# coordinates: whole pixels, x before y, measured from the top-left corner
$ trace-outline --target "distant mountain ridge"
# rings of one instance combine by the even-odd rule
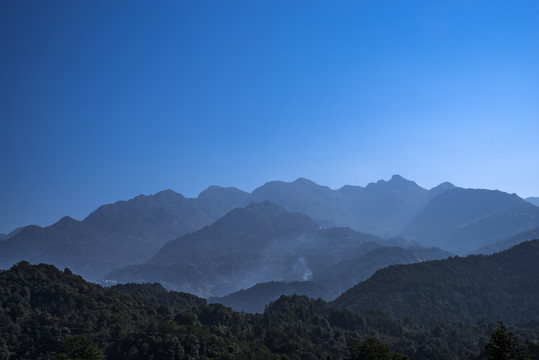
[[[218,196],[206,197],[204,192],[196,199],[185,198],[180,194],[167,190],[148,196],[140,195],[130,200],[101,206],[81,222],[66,216],[49,227],[26,226],[0,243],[0,267],[6,268],[21,260],[26,260],[36,263],[50,263],[60,267],[68,267],[92,280],[97,280],[107,272],[114,268],[144,261],[168,241],[188,232],[196,230],[212,222],[246,200],[246,193],[233,188],[221,188]]]
[[[460,189],[449,183],[443,183],[429,190],[395,174],[389,181],[381,180],[363,187],[346,185],[336,191],[303,178],[291,182],[271,181],[249,193],[233,188],[209,187],[196,198],[187,198],[170,190],[147,196],[141,195],[129,200],[101,206],[81,222],[67,217],[48,227],[27,226],[0,237],[0,268],[6,268],[21,260],[50,263],[62,268],[69,267],[91,280],[96,280],[112,269],[142,263],[157,253],[164,244],[187,233],[194,232],[214,222],[235,208],[244,207],[252,202],[271,201],[289,211],[304,214],[323,227],[349,227],[354,230],[385,237],[400,237],[406,241],[427,246],[436,246],[448,251],[465,254],[539,226],[539,208],[514,195],[488,190]]]

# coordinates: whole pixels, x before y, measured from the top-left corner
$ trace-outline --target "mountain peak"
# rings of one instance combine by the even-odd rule
[[[437,188],[444,189],[448,189],[456,187],[455,185],[449,182],[443,182],[436,186],[431,189],[431,190]]]
[[[53,226],[57,228],[67,228],[73,226],[71,225],[79,224],[79,221],[76,220],[69,216],[63,216],[59,221],[52,225]]]
[[[317,185],[316,183],[308,179],[303,177],[298,177],[293,183],[297,184],[310,185]]]
[[[394,174],[389,181],[392,182],[407,182],[410,181],[397,174]]]
[[[396,174],[394,174],[389,181],[387,181],[388,184],[407,185],[411,185],[418,186],[416,182],[405,178],[400,175]]]
[[[168,198],[177,197],[183,198],[185,197],[181,194],[174,191],[170,189],[166,189],[158,192],[155,194],[154,193],[154,197],[164,199]]]
[[[78,223],[78,221],[73,218],[69,216],[65,216],[61,218],[57,223],[58,224]]]
[[[415,188],[422,188],[413,181],[406,179],[398,174],[394,174],[388,181],[384,180],[380,180],[375,183],[371,183],[367,185],[367,188],[378,187],[386,188],[387,187],[395,187],[412,186]]]
[[[206,198],[214,196],[225,195],[225,194],[230,195],[235,195],[245,197],[249,196],[247,195],[249,194],[235,187],[223,187],[215,185],[211,185],[206,189],[199,194],[198,197],[199,199]]]

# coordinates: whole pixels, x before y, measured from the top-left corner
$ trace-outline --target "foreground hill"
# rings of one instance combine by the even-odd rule
[[[388,312],[398,317],[417,316],[448,320],[457,320],[470,321],[481,318],[495,318],[506,322],[515,323],[520,321],[539,320],[539,253],[539,239],[521,244],[508,250],[488,256],[475,255],[462,258],[458,257],[443,260],[407,265],[395,265],[379,271],[367,280],[355,286],[336,299],[332,304],[340,308],[358,312],[376,309]]]
[[[28,226],[19,230],[0,243],[0,268],[6,268],[21,260],[25,260],[36,263],[51,263],[61,267],[68,267],[82,274],[88,279],[97,280],[113,268],[145,261],[168,241],[188,232],[196,230],[212,222],[233,208],[246,201],[247,194],[233,188],[226,189],[213,187],[202,193],[195,199],[184,198],[181,194],[168,190],[149,196],[140,195],[133,199],[102,206],[81,222],[66,216],[49,227]]]
[[[92,344],[109,359],[171,359],[178,360],[198,358],[209,359],[341,359],[357,356],[355,344],[374,337],[390,345],[393,351],[400,350],[415,359],[463,359],[481,349],[496,326],[496,322],[485,320],[472,324],[444,322],[408,318],[404,321],[379,312],[357,314],[334,308],[320,300],[316,301],[303,297],[282,297],[268,306],[263,315],[253,315],[235,312],[218,304],[207,305],[204,300],[188,294],[167,291],[159,285],[141,285],[129,284],[106,289],[87,282],[67,269],[63,272],[49,265],[34,266],[23,262],[8,270],[0,272],[0,355],[3,359],[52,359],[59,349],[82,339],[82,344]],[[537,323],[512,328],[522,341],[539,337]],[[537,350],[537,346],[527,341],[527,350]]]
[[[106,279],[122,282],[160,282],[168,288],[190,292],[202,296],[220,296],[267,281],[305,281],[317,276],[338,263],[365,253],[384,242],[381,238],[344,228],[321,229],[319,225],[304,215],[287,211],[283,208],[269,201],[253,203],[246,207],[233,210],[214,223],[196,232],[187,234],[166,244],[156,255],[144,264],[115,270],[107,275]]]
[[[260,283],[250,288],[240,290],[222,297],[209,298],[208,301],[212,303],[219,303],[229,307],[236,311],[241,311],[249,313],[263,313],[267,305],[278,299],[283,295],[302,295],[313,299],[326,298],[330,297],[329,291],[319,284],[314,283],[310,281],[294,281],[290,282],[276,281],[272,281],[264,283]]]

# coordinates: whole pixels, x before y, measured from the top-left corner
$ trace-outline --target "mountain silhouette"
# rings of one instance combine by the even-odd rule
[[[207,189],[214,195],[210,198],[203,192],[198,199],[189,199],[168,189],[151,196],[141,195],[129,200],[101,206],[81,222],[66,216],[49,227],[28,226],[23,228],[0,243],[0,266],[6,268],[21,260],[26,260],[36,263],[51,263],[61,268],[68,267],[92,280],[97,280],[107,272],[115,268],[145,261],[156,252],[168,241],[188,232],[196,230],[212,222],[245,200],[245,193],[233,188],[217,188]]]

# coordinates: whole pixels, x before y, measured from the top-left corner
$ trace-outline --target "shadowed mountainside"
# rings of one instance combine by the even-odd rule
[[[313,276],[311,281],[297,282],[279,282],[273,281],[265,283],[260,283],[250,288],[238,291],[222,297],[209,298],[210,302],[217,302],[230,307],[237,311],[253,312],[262,313],[266,305],[284,295],[304,295],[315,299],[321,298],[327,301],[334,299],[352,286],[366,279],[379,269],[390,265],[415,263],[428,260],[448,258],[451,254],[435,248],[412,248],[388,247],[370,242],[364,245],[362,250],[356,251],[354,256],[339,262],[328,268],[318,269],[313,270]]]
[[[488,256],[482,255],[474,255],[407,265],[395,265],[378,271],[367,280],[351,288],[333,302],[334,306],[356,312],[364,312],[373,308],[390,313],[397,317],[418,316],[444,320],[471,321],[481,318],[494,318],[510,323],[539,319],[539,239],[520,244],[508,250]]]

